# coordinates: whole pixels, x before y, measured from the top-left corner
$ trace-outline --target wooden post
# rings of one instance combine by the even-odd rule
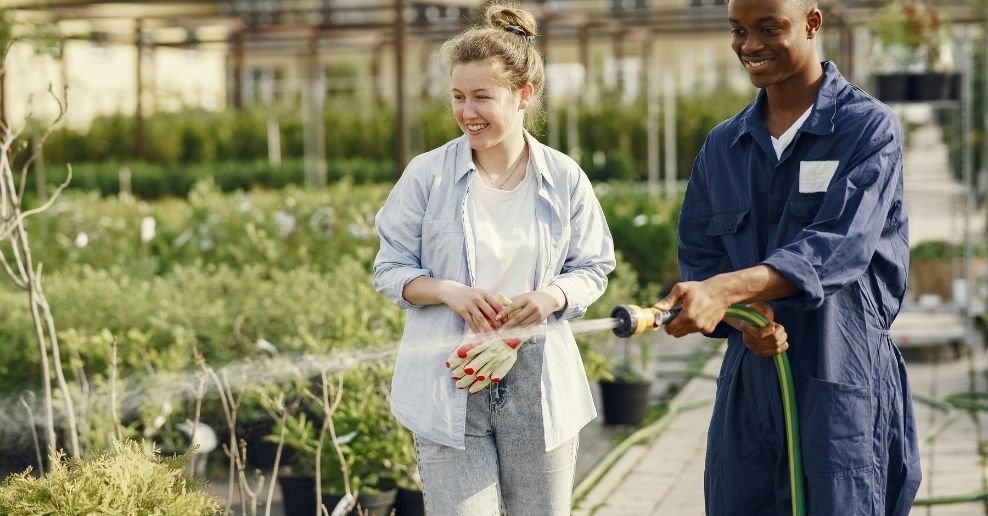
[[[135,123],[133,154],[135,158],[139,159],[143,157],[144,153],[144,126],[143,103],[143,79],[142,75],[143,67],[143,52],[144,48],[143,33],[143,21],[138,18],[136,26],[135,36],[137,53],[135,78],[136,88]]]
[[[625,36],[624,29],[622,26],[615,34],[613,40],[613,53],[616,69],[616,97],[623,103],[625,91],[624,70],[624,42]]]
[[[243,106],[243,72],[245,48],[244,35],[242,30],[238,30],[234,35],[234,50],[233,55],[234,59],[233,63],[232,78],[233,84],[231,93],[233,107],[240,110]]]
[[[578,50],[579,48],[579,58],[584,71],[584,85],[582,99],[584,105],[589,105],[595,97],[596,78],[594,76],[593,72],[590,39],[590,33],[589,24],[583,24],[579,31]]]
[[[395,165],[395,178],[400,177],[409,159],[409,126],[407,116],[405,77],[405,72],[404,68],[407,25],[404,14],[405,0],[395,0],[395,32],[396,36],[394,41],[397,106],[396,118],[397,128],[394,153]]]

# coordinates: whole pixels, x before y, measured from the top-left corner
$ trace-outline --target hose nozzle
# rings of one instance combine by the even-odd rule
[[[677,315],[680,310],[678,307],[668,312],[664,312],[650,307],[645,308],[630,304],[628,305],[619,305],[612,310],[611,315],[617,322],[613,330],[614,334],[619,337],[625,338],[642,334],[647,329],[656,329],[664,325]]]

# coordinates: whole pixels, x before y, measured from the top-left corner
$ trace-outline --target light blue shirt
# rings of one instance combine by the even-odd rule
[[[462,136],[438,148],[415,157],[407,167],[375,219],[382,244],[374,265],[375,288],[408,313],[392,381],[391,406],[398,421],[415,433],[439,444],[464,449],[467,390],[458,390],[443,362],[468,329],[460,316],[444,305],[415,306],[402,297],[405,284],[422,275],[473,285],[476,260],[473,233],[464,214],[470,183],[476,171],[467,139]],[[581,317],[606,288],[608,275],[615,266],[612,236],[588,178],[571,158],[544,145],[525,132],[530,151],[529,172],[535,171],[538,183],[536,206],[536,288],[555,285],[565,293],[568,306],[548,318],[536,336],[544,345],[541,398],[545,444],[548,451],[573,438],[596,414],[580,355],[567,320]]]

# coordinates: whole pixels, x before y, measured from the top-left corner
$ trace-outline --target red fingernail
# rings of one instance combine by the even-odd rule
[[[493,377],[491,379],[492,384],[493,383],[499,383],[501,380],[501,378]]]
[[[474,374],[474,370],[475,369],[467,367],[469,368],[465,368],[464,371],[467,375],[472,375]]]
[[[458,381],[462,378],[460,377],[453,377],[451,378],[455,381]]]
[[[445,367],[450,368],[450,364],[449,361],[446,361],[445,363]]]
[[[462,346],[457,350],[457,354],[459,358],[466,358],[468,352],[479,344],[479,342],[474,343],[469,343]]]
[[[512,349],[517,349],[521,342],[519,339],[509,339],[505,341],[506,345]]]
[[[483,381],[485,378],[485,376],[481,375],[479,375],[475,378],[479,381]]]

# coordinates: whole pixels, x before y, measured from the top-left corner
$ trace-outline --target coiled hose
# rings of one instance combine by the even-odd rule
[[[790,483],[790,492],[792,499],[792,516],[805,516],[805,504],[803,474],[798,417],[793,379],[787,353],[783,352],[775,355],[773,358],[778,376],[784,414]],[[771,322],[757,311],[742,305],[732,305],[726,311],[725,316],[744,321],[758,328],[764,328]]]

